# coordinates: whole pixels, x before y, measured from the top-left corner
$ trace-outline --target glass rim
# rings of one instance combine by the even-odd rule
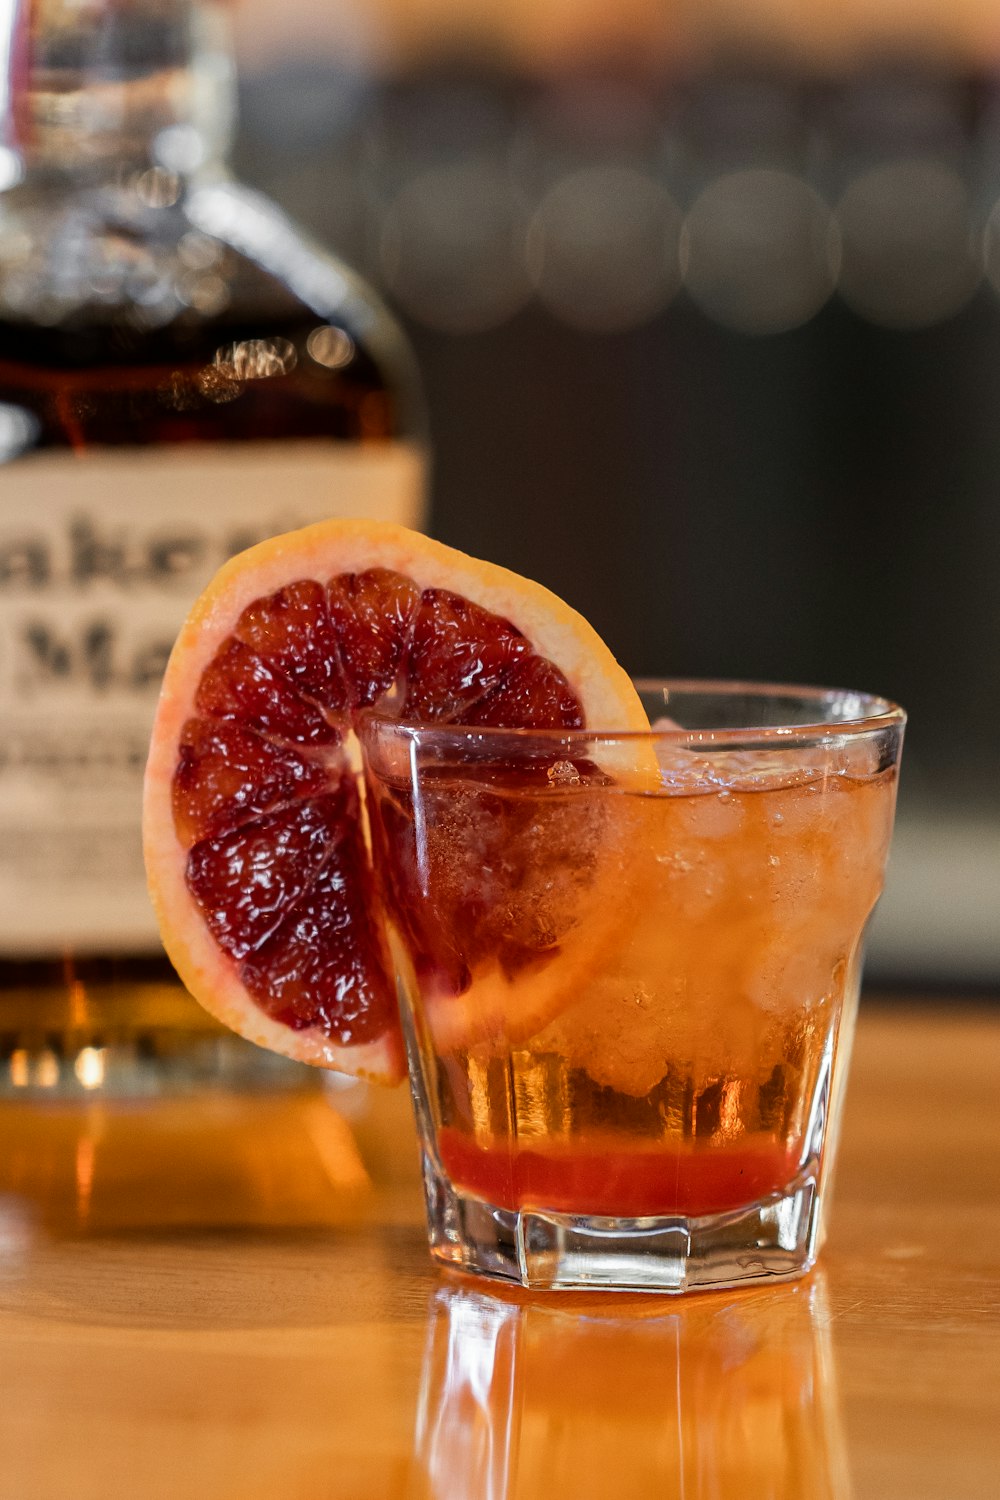
[[[573,743],[654,741],[723,746],[748,742],[782,745],[858,736],[905,726],[907,715],[899,705],[880,695],[845,689],[738,679],[634,677],[636,692],[648,694],[664,693],[664,709],[668,709],[671,693],[730,699],[741,696],[760,699],[798,699],[801,704],[834,707],[839,703],[858,710],[841,718],[824,718],[794,723],[775,723],[686,728],[680,725],[641,729],[599,726],[576,728],[509,728],[399,719],[373,707],[363,711],[360,720],[390,732],[429,743],[511,742],[528,744],[543,742]]]

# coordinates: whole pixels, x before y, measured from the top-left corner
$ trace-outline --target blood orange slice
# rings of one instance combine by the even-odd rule
[[[539,585],[398,527],[333,520],[268,541],[230,560],[207,588],[181,631],[168,664],[151,741],[144,800],[144,845],[150,889],[167,952],[191,993],[224,1023],[256,1043],[304,1061],[389,1082],[403,1075],[404,1054],[379,893],[363,821],[350,744],[359,714],[369,708],[417,723],[567,730],[588,725],[640,730],[648,723],[633,686],[594,631],[580,616]],[[490,1007],[525,1004],[535,1022],[549,1013],[558,986],[551,980],[519,986],[511,973],[499,985],[486,953],[480,999]],[[470,975],[443,984],[442,1012],[452,1033],[474,1023],[477,997]],[[538,954],[540,968],[560,962],[555,950]]]

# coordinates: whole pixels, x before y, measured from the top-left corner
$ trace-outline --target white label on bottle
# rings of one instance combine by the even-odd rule
[[[157,931],[146,891],[140,840],[141,787],[152,719],[167,655],[188,609],[219,566],[234,552],[279,532],[337,515],[384,519],[416,527],[424,521],[425,461],[418,446],[392,442],[369,446],[308,440],[32,455],[0,468],[0,955],[157,951]]]

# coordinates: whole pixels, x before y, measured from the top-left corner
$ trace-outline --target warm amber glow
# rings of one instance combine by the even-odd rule
[[[719,1114],[719,1126],[716,1136],[721,1140],[731,1139],[742,1133],[741,1107],[740,1100],[742,1089],[742,1080],[728,1079],[723,1086]]]
[[[352,1132],[336,1112],[324,1101],[315,1101],[302,1111],[302,1122],[321,1166],[330,1184],[339,1191],[354,1191],[370,1187],[370,1178],[359,1153]]]
[[[86,1047],[78,1054],[74,1067],[75,1075],[84,1089],[97,1089],[103,1084],[105,1073],[105,1048]]]
[[[94,1141],[88,1137],[81,1137],[77,1143],[75,1161],[75,1179],[77,1216],[79,1221],[83,1222],[89,1217],[94,1177],[95,1150]]]
[[[67,988],[71,1025],[75,1027],[81,1027],[85,1024],[87,1017],[87,1000],[85,986],[79,981],[74,979],[68,983]]]
[[[527,65],[564,66],[583,55],[632,53],[647,62],[662,63],[710,54],[715,47],[745,45],[780,49],[787,55],[848,62],[862,55],[899,49],[989,62],[1000,54],[1000,35],[993,0],[891,0],[875,7],[866,0],[840,0],[836,5],[810,0],[704,0],[668,6],[663,0],[621,0],[610,7],[605,0],[380,0],[366,0],[362,22],[355,7],[329,4],[329,0],[298,0],[294,7],[272,5],[271,0],[242,0],[236,14],[238,56],[246,69],[261,69],[277,58],[299,55],[344,59],[374,68],[396,65],[449,42],[480,50],[487,47]]]
[[[59,1061],[55,1054],[47,1049],[40,1054],[36,1070],[35,1083],[44,1088],[55,1087],[59,1081]]]

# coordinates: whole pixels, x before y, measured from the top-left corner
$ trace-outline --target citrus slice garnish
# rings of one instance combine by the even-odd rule
[[[152,736],[144,796],[144,846],[150,890],[166,949],[186,988],[217,1018],[252,1041],[300,1060],[387,1082],[403,1076],[404,1052],[381,902],[406,900],[405,882],[373,867],[350,747],[360,714],[371,708],[410,723],[570,730],[590,726],[643,729],[648,723],[633,686],[592,627],[548,590],[501,568],[477,561],[404,528],[367,522],[331,521],[272,539],[229,560],[201,596],[179,635],[167,667]],[[488,946],[501,943],[487,920],[474,928],[475,966],[444,971],[438,984],[441,1027],[453,1038],[503,1007],[522,1005],[534,1026],[546,1018],[576,970],[551,932],[513,966]]]

